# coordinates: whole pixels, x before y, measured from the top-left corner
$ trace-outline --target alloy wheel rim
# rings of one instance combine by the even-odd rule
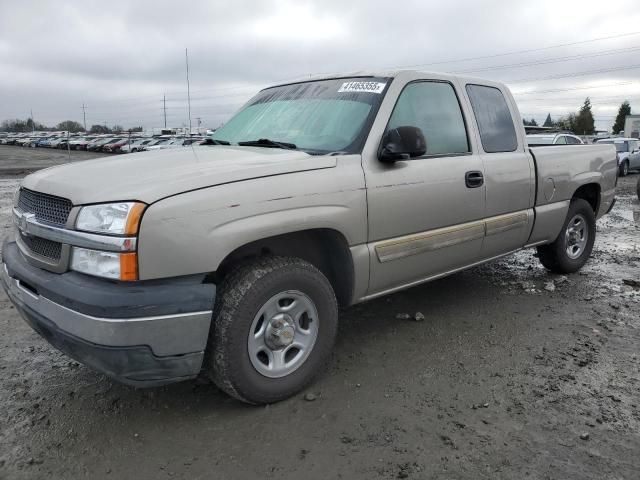
[[[576,259],[580,257],[584,251],[588,241],[589,234],[585,217],[581,214],[576,214],[571,219],[568,224],[565,232],[566,250],[567,255],[572,259]]]
[[[302,366],[312,351],[318,336],[318,314],[314,302],[305,294],[296,290],[290,290],[276,294],[272,297],[260,308],[251,325],[248,336],[248,351],[251,363],[258,373],[268,378],[279,378],[289,375]]]

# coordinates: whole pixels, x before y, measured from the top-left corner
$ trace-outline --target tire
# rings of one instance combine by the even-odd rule
[[[585,199],[572,199],[568,213],[560,233],[553,243],[537,247],[538,256],[544,267],[555,273],[574,273],[584,266],[591,254],[596,234],[595,214],[590,204]]]
[[[330,358],[337,332],[338,310],[335,294],[327,278],[314,266],[300,259],[291,257],[262,257],[235,269],[219,286],[216,298],[205,363],[210,377],[219,388],[236,399],[253,404],[269,404],[288,398],[306,387],[324,367]],[[289,308],[299,309],[298,314],[292,313],[291,317],[282,317]],[[296,348],[298,342],[307,343],[306,347]],[[276,330],[285,324],[285,329],[279,330],[280,338]],[[275,315],[265,313],[270,309]]]
[[[628,175],[629,171],[629,162],[626,160],[624,160],[622,164],[620,166],[620,177],[624,177]]]

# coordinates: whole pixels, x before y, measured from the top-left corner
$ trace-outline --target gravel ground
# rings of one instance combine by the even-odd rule
[[[640,206],[635,198],[636,175],[620,180],[617,204],[611,214],[600,220],[593,258],[580,273],[565,277],[548,274],[529,251],[343,311],[336,352],[329,371],[305,393],[275,405],[254,408],[233,401],[205,382],[187,382],[153,390],[138,390],[117,384],[56,352],[21,320],[4,295],[0,295],[0,406],[0,478],[125,478],[148,479],[183,478],[342,478],[355,479],[398,478],[497,479],[633,479],[640,470],[640,358],[640,290],[624,283],[640,279]],[[7,235],[12,194],[18,179],[0,179],[0,234]],[[400,314],[424,313],[424,321],[396,318]],[[12,151],[0,146],[0,169]],[[9,165],[22,162],[11,157]]]

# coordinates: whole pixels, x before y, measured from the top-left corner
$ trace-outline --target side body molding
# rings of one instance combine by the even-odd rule
[[[508,231],[525,227],[529,220],[528,211],[521,211],[452,226],[377,242],[374,246],[378,260],[382,263],[426,252],[433,251]]]

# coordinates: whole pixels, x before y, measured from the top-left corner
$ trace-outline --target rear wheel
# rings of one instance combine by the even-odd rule
[[[590,256],[596,236],[595,215],[591,206],[588,202],[582,199],[572,199],[566,220],[560,233],[554,242],[537,248],[539,259],[546,268],[557,273],[573,273],[579,270],[586,262]]]
[[[238,268],[223,281],[218,290],[207,352],[209,373],[216,385],[231,396],[248,403],[259,404],[276,402],[291,396],[307,386],[322,369],[330,357],[336,336],[338,315],[337,303],[332,287],[324,275],[312,265],[298,258],[284,257],[264,257]]]
[[[628,175],[629,171],[629,164],[627,160],[625,160],[620,166],[620,176],[623,177]]]

